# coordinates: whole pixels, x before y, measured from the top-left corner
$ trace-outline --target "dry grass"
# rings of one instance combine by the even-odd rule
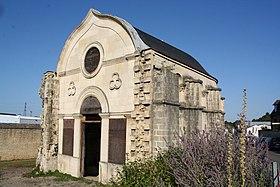
[[[0,161],[0,169],[14,168],[25,167],[35,167],[36,163],[36,159],[32,159],[28,160],[21,160],[5,161]]]

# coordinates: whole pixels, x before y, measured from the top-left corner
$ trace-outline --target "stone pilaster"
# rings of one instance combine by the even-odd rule
[[[42,130],[41,143],[39,150],[37,160],[35,164],[40,165],[40,169],[45,172],[49,171],[53,171],[57,169],[57,165],[58,143],[58,113],[59,107],[58,109],[59,87],[58,80],[55,72],[46,72],[42,79],[42,82],[39,90],[39,94],[42,100],[41,126]]]
[[[135,109],[131,116],[132,120],[131,119],[130,132],[130,143],[131,147],[129,157],[133,161],[136,157],[139,158],[148,156],[151,151],[151,118],[150,120],[152,96],[151,94],[152,88],[152,66],[151,62],[152,54],[144,51],[140,55],[136,57],[134,68],[134,105]]]
[[[179,100],[179,76],[173,72],[169,67],[160,66],[156,66],[153,70],[153,93],[152,114],[152,118],[153,116],[152,123],[152,153],[155,154],[160,150],[168,149],[168,144],[172,143],[174,139],[174,133],[179,130],[179,105],[180,107]]]
[[[210,86],[206,86],[206,90],[204,90],[205,95],[206,99],[206,107],[203,112],[206,113],[206,119],[207,125],[213,124],[216,125],[223,124],[224,122],[224,99],[225,98],[221,97],[221,89]]]
[[[203,97],[202,89],[203,81],[198,79],[194,79],[191,77],[184,77],[184,84],[181,86],[180,93],[182,95],[180,98],[180,129],[184,131],[185,132],[190,132],[191,129],[196,128],[203,130],[202,119],[202,111],[204,107],[202,105],[202,95]]]

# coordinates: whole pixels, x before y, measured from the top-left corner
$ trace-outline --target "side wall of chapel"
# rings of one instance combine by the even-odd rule
[[[151,148],[153,153],[157,152],[158,148],[165,149],[172,141],[174,137],[174,132],[182,133],[183,132],[188,132],[192,129],[197,128],[200,130],[207,130],[211,124],[216,125],[223,124],[224,110],[224,98],[221,97],[221,89],[217,87],[217,81],[210,76],[204,75],[169,58],[155,52],[153,54],[153,72],[152,70],[153,78],[152,119],[152,143]]]

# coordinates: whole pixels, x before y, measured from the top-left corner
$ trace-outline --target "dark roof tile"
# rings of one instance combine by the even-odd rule
[[[194,69],[200,72],[213,78],[217,81],[217,79],[213,77],[201,66],[199,62],[190,55],[181,50],[174,47],[150,35],[136,28],[135,29],[140,37],[146,45],[147,45],[156,51],[169,57],[177,61]]]
[[[272,105],[279,105],[280,104],[280,100],[276,100],[274,104]]]

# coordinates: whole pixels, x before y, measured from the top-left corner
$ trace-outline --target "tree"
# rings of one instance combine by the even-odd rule
[[[251,121],[256,122],[270,122],[271,120],[270,115],[267,111],[266,114],[261,117],[257,119],[254,119]]]

